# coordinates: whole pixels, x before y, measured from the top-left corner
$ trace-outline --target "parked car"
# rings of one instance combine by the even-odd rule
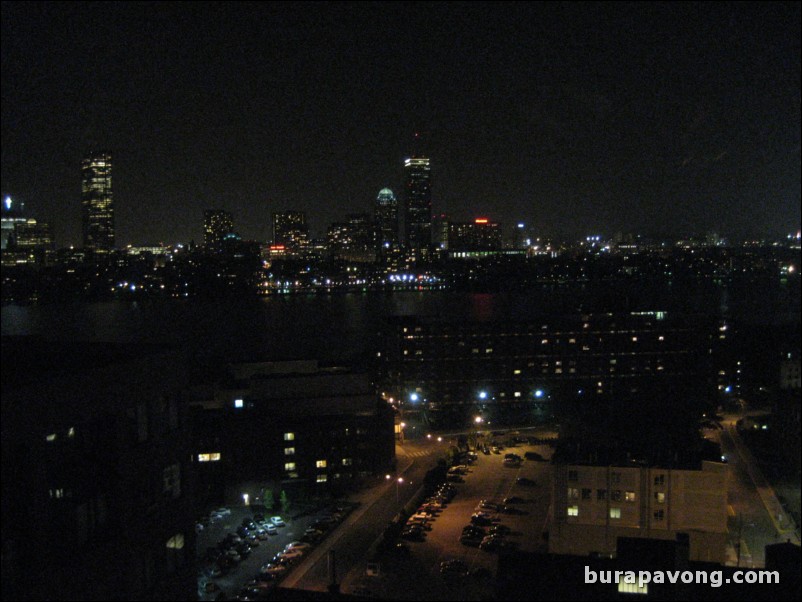
[[[266,563],[261,567],[260,572],[266,574],[278,575],[284,573],[288,570],[287,566],[283,564]]]
[[[283,520],[281,516],[274,516],[269,520],[277,527],[282,527],[286,526],[286,524]]]
[[[457,559],[454,559],[441,562],[440,569],[441,574],[448,575],[459,575],[464,576],[468,574],[468,566],[464,561]]]
[[[298,541],[294,541],[289,543],[285,546],[285,552],[290,550],[295,549],[303,551],[307,551],[312,548],[311,544]]]
[[[525,486],[535,486],[536,484],[537,483],[533,480],[525,477],[519,477],[516,481],[517,484]]]
[[[503,503],[506,504],[504,505],[525,503],[527,501],[523,498],[518,496],[513,496],[505,498],[504,497]]]
[[[299,549],[293,549],[286,551],[282,552],[278,555],[283,559],[292,561],[298,559],[304,556],[305,552]]]
[[[492,521],[488,514],[482,513],[477,513],[471,516],[471,522],[476,525],[483,526],[488,526],[492,525]]]

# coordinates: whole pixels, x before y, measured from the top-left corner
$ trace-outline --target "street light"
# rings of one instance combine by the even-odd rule
[[[404,481],[403,477],[399,477],[395,480],[396,484],[396,502],[399,503],[399,485],[403,483]],[[386,476],[386,480],[388,481],[393,478],[392,477],[391,475],[387,474]]]

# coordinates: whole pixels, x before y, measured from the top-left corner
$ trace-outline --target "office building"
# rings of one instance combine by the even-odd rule
[[[434,216],[432,226],[432,239],[434,247],[439,250],[447,250],[449,247],[449,232],[450,222],[447,214],[443,213]]]
[[[637,466],[629,462],[612,460],[595,454],[595,462],[557,461],[554,466],[553,497],[554,511],[549,524],[549,552],[555,554],[591,555],[612,556],[616,551],[619,538],[635,538],[675,540],[680,533],[689,536],[689,560],[723,564],[726,560],[727,526],[727,465],[719,462],[701,461],[671,466]]]
[[[16,223],[14,233],[14,250],[25,253],[27,257],[27,263],[32,264],[41,264],[45,263],[48,257],[54,250],[54,244],[52,232],[49,222],[38,222],[36,219],[30,218],[23,223]]]
[[[233,233],[233,217],[231,213],[223,210],[216,209],[214,210],[206,210],[204,213],[204,243],[208,250],[219,250],[221,247],[226,236]]]
[[[10,242],[13,242],[14,231],[16,224],[27,222],[24,216],[24,204],[15,201],[9,196],[7,196],[0,207],[0,222],[2,235],[0,250],[6,250]]]
[[[449,251],[497,251],[502,249],[502,235],[500,223],[493,222],[486,218],[477,218],[472,222],[453,222],[449,224],[448,245]]]
[[[287,255],[296,255],[305,252],[309,243],[309,235],[305,212],[289,210],[281,212],[274,212],[272,215],[272,235],[273,237],[272,244],[278,248],[283,248]]]
[[[114,208],[112,188],[112,158],[110,152],[97,152],[89,155],[82,160],[82,188],[81,192],[82,208],[83,241],[84,247],[96,253],[107,253],[115,248],[115,235]]]
[[[405,243],[412,251],[428,250],[432,240],[432,206],[430,160],[424,157],[412,157],[406,159],[404,165],[405,197]]]
[[[374,218],[377,230],[377,242],[380,248],[389,248],[398,244],[398,202],[392,190],[388,188],[383,188],[378,194],[374,208]]]

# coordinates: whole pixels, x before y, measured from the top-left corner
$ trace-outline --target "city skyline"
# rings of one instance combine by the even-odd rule
[[[245,239],[270,240],[271,214],[292,209],[308,213],[311,235],[318,236],[347,213],[372,212],[377,192],[387,187],[403,199],[403,160],[416,154],[414,133],[421,133],[424,155],[432,160],[432,211],[460,222],[487,215],[506,229],[521,220],[546,236],[574,238],[591,233],[633,232],[658,236],[718,232],[729,237],[780,236],[800,229],[799,4],[701,4],[524,6],[515,4],[413,5],[316,5],[313,12],[284,4],[236,11],[218,4],[198,11],[167,5],[119,5],[99,11],[81,3],[67,5],[3,3],[2,194],[24,203],[29,214],[52,224],[58,246],[81,245],[79,161],[92,148],[109,148],[114,154],[116,245],[202,241],[202,212],[214,207],[233,213],[237,230]],[[79,20],[96,33],[89,38],[68,24]]]

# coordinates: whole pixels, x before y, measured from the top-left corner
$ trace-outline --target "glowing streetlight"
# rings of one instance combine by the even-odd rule
[[[419,401],[419,397],[418,393],[412,392],[409,397],[411,402],[417,402]]]
[[[478,395],[479,399],[484,400],[487,398],[487,392],[483,390],[484,391],[480,391]]]
[[[399,485],[403,483],[404,481],[403,477],[399,477],[395,479],[396,489],[396,501],[398,504],[399,500]],[[385,478],[388,481],[392,479],[391,475],[387,474]]]
[[[474,423],[478,425],[484,422],[483,418],[480,416],[476,416],[474,419]]]

